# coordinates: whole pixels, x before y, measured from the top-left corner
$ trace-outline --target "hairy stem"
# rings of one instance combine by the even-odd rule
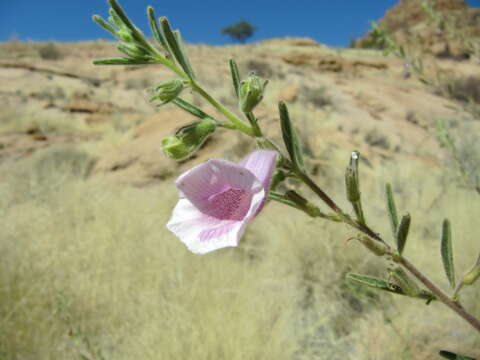
[[[472,315],[465,310],[461,305],[451,299],[439,288],[421,272],[412,264],[402,256],[398,257],[398,262],[402,265],[431,291],[446,305],[455,312],[466,321],[473,327],[480,332],[480,321]]]
[[[390,246],[386,244],[379,234],[370,229],[367,225],[353,221],[345,215],[345,214],[337,204],[304,172],[297,170],[295,172],[298,177],[313,191],[336,213],[344,220],[344,222],[374,239],[383,243],[387,248],[389,253],[393,259],[404,267],[427,288],[442,302],[466,321],[480,333],[480,321],[468,312],[458,303],[453,300],[446,294],[411,263],[405,258],[394,253]]]
[[[254,136],[256,135],[252,128],[246,124],[236,115],[228,109],[215,99],[203,89],[200,85],[193,81],[191,81],[190,86],[196,91],[211,104],[229,119],[235,126],[238,130],[250,136]]]

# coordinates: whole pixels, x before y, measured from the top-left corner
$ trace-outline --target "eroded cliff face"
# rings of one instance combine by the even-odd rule
[[[412,0],[401,0],[398,4],[386,12],[384,17],[378,21],[379,25],[388,31],[399,44],[412,48],[423,53],[441,57],[449,57],[458,59],[471,57],[471,50],[465,43],[465,39],[474,37],[480,39],[480,9],[471,8],[462,0],[440,0],[432,2],[434,12],[438,15],[437,19],[432,19],[422,7],[424,1]],[[355,42],[354,47],[368,47],[372,40],[372,34],[370,33]]]

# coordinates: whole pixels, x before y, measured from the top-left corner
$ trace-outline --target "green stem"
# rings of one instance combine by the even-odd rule
[[[196,82],[192,81],[190,83],[191,87],[195,90],[204,98],[217,109],[228,118],[235,127],[235,128],[244,133],[250,136],[255,137],[255,131],[251,127],[246,124],[236,115],[228,109],[215,99],[209,94],[199,85]]]

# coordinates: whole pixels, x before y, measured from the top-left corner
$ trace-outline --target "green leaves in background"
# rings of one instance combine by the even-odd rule
[[[441,255],[444,268],[447,277],[449,281],[452,288],[455,288],[455,274],[453,258],[452,239],[450,222],[448,219],[444,219],[442,227],[441,246]]]
[[[285,103],[282,100],[279,104],[279,109],[281,125],[282,135],[283,139],[291,160],[295,168],[302,171],[304,170],[304,163],[301,146],[296,132],[291,122],[287,107]]]

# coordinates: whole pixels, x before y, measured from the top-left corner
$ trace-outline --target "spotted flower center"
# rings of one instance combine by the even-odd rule
[[[248,212],[252,197],[247,191],[233,188],[230,188],[217,194],[211,195],[208,200],[209,215],[222,220],[242,220]]]

